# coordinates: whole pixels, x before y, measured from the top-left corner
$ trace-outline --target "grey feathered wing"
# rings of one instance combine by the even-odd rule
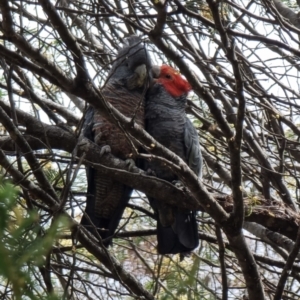
[[[174,219],[174,223],[170,226],[163,227],[158,217],[157,230],[158,248],[158,252],[162,254],[172,254],[189,252],[196,248],[199,245],[198,228],[195,211],[183,211],[178,209],[176,210],[173,209]],[[184,144],[186,161],[189,166],[197,175],[201,177],[202,165],[202,159],[199,142],[198,134],[190,120],[186,116],[186,121],[184,129]]]

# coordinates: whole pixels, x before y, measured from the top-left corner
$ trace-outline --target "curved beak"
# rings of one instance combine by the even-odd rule
[[[160,66],[156,65],[152,66],[152,72],[153,78],[158,78],[160,74]]]

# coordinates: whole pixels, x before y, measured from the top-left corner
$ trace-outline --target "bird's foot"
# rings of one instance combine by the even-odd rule
[[[133,168],[136,167],[135,161],[132,159],[127,159],[125,160],[126,166],[127,166],[129,171],[133,171]]]
[[[183,191],[186,191],[186,188],[181,181],[177,180],[174,180],[172,183],[175,187]]]
[[[147,174],[145,175],[157,177],[156,174],[152,169],[148,168],[145,173]]]
[[[100,153],[100,157],[102,157],[104,154],[111,153],[111,147],[109,145],[105,145],[101,147]]]

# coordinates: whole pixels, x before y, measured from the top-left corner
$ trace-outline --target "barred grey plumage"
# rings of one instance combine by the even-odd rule
[[[128,117],[135,116],[135,120],[139,125],[144,126],[144,95],[151,77],[150,73],[151,65],[150,59],[145,47],[140,38],[136,36],[131,36],[124,40],[124,46],[119,51],[116,60],[108,77],[107,82],[101,92],[105,99],[123,114]],[[111,243],[111,239],[119,223],[125,208],[130,198],[133,189],[89,167],[87,169],[88,179],[87,202],[85,212],[80,223],[84,226],[97,237],[97,232],[102,237],[104,245],[107,246]],[[121,159],[136,159],[132,147],[135,143],[131,143],[119,126],[103,116],[91,106],[86,114],[84,126],[84,135],[100,146],[105,147],[109,146],[112,154]]]

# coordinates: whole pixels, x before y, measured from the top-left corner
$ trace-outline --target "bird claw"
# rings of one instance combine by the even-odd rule
[[[183,191],[187,190],[186,189],[186,188],[181,181],[177,180],[174,180],[172,183],[175,187]]]
[[[146,175],[151,176],[157,177],[156,174],[152,169],[148,168],[146,171]]]
[[[100,153],[100,157],[102,157],[104,154],[111,153],[111,147],[109,145],[105,145],[101,147]]]
[[[125,160],[126,166],[127,166],[129,171],[133,171],[133,168],[136,167],[135,161],[132,159],[127,159]]]

